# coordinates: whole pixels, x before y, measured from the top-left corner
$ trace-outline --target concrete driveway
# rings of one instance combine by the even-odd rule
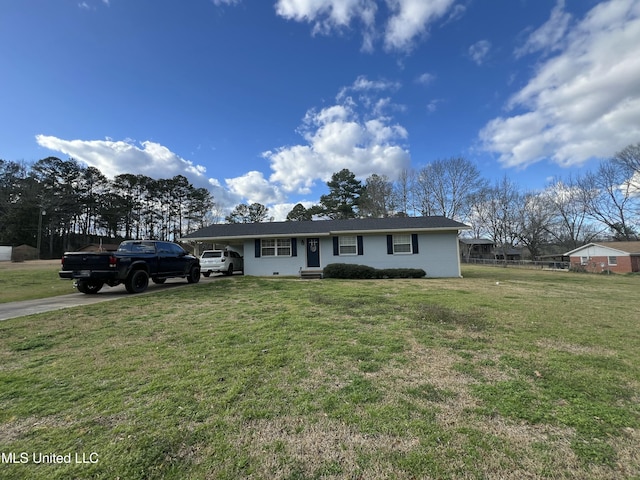
[[[145,295],[155,293],[174,288],[178,288],[192,286],[184,279],[176,278],[178,279],[168,279],[166,283],[161,285],[157,285],[150,282],[147,290],[141,294],[129,294],[123,285],[112,287],[105,286],[100,292],[94,295],[88,295],[77,292],[71,294],[39,299],[15,302],[0,303],[0,321],[7,320],[13,318],[74,307],[121,299],[139,295]],[[200,283],[207,283],[215,281],[221,278],[229,278],[222,275],[215,275],[207,278],[201,277]]]

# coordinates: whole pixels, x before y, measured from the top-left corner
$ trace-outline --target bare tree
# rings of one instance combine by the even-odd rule
[[[502,257],[506,261],[508,249],[514,246],[518,240],[519,205],[522,199],[517,186],[505,176],[491,187],[487,187],[476,193],[473,198],[472,209],[470,216],[475,224],[474,230],[478,233],[484,233],[489,236],[498,249],[502,251]]]
[[[584,195],[578,181],[570,176],[567,180],[556,179],[543,191],[543,196],[552,209],[552,218],[549,227],[549,232],[553,239],[566,250],[572,250],[592,240],[598,235],[599,231],[589,220],[584,200]]]
[[[613,161],[626,167],[636,174],[640,174],[640,142],[630,145],[626,147],[622,150],[616,153],[613,158]]]
[[[471,206],[471,199],[488,184],[481,176],[478,168],[470,161],[461,157],[453,157],[445,160],[437,160],[428,164],[419,171],[417,177],[417,191],[419,199],[420,210],[423,215],[440,215],[460,221],[464,221],[468,217]]]
[[[601,162],[596,172],[589,172],[582,177],[579,182],[586,210],[589,215],[609,228],[616,239],[628,241],[638,239],[636,231],[638,219],[637,210],[638,197],[634,195],[635,189],[632,180],[635,172],[627,163],[608,160]]]
[[[394,185],[394,196],[398,215],[408,216],[415,213],[414,199],[415,183],[415,171],[411,169],[403,169],[400,173],[397,180]]]
[[[393,192],[393,185],[385,175],[372,174],[367,179],[361,195],[359,207],[361,216],[366,217],[383,218],[391,216],[395,213],[395,202]]]
[[[520,242],[527,247],[533,259],[538,258],[542,253],[544,247],[549,244],[551,236],[549,232],[553,216],[553,209],[551,204],[547,200],[543,194],[536,192],[530,192],[522,195],[522,200],[517,206],[518,210],[516,228],[517,235]]]

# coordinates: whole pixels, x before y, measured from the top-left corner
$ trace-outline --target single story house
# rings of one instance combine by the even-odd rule
[[[477,260],[505,260],[505,254],[508,261],[519,261],[523,259],[524,249],[510,246],[504,247],[498,246],[493,240],[482,238],[460,238],[462,258],[466,261]]]
[[[429,277],[460,277],[460,256],[458,240],[458,232],[470,228],[459,222],[443,217],[400,217],[333,220],[271,222],[243,224],[214,224],[182,237],[180,241],[195,245],[196,254],[200,253],[199,244],[223,244],[244,255],[244,274],[257,276],[319,274],[326,265],[334,263],[346,263],[367,265],[376,268],[423,268]]]
[[[625,242],[622,241],[618,242],[608,242],[590,243],[563,254],[569,257],[571,266],[575,268],[583,268],[588,271],[593,272],[609,271],[619,273],[623,273],[640,272],[640,241],[631,241]]]

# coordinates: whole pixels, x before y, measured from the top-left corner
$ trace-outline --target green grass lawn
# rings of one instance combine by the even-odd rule
[[[18,263],[6,262],[0,262],[0,303],[35,299],[73,293],[77,291],[73,287],[73,282],[60,279],[58,273],[60,266],[60,261],[35,261]]]
[[[585,479],[640,478],[640,306],[638,302],[640,276],[594,275],[470,267],[463,269],[464,279],[381,280],[364,281],[275,279],[234,277],[101,304],[0,322],[0,478],[206,479],[409,478],[460,479],[524,478]],[[63,455],[61,463],[34,463],[40,453]],[[17,462],[25,452],[27,463],[8,463],[12,451]]]

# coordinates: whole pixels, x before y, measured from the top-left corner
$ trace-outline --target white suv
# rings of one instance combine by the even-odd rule
[[[227,275],[232,275],[234,271],[244,272],[243,257],[236,252],[229,250],[204,250],[200,258],[200,266],[201,272],[205,277],[209,277],[211,273],[224,273]]]

